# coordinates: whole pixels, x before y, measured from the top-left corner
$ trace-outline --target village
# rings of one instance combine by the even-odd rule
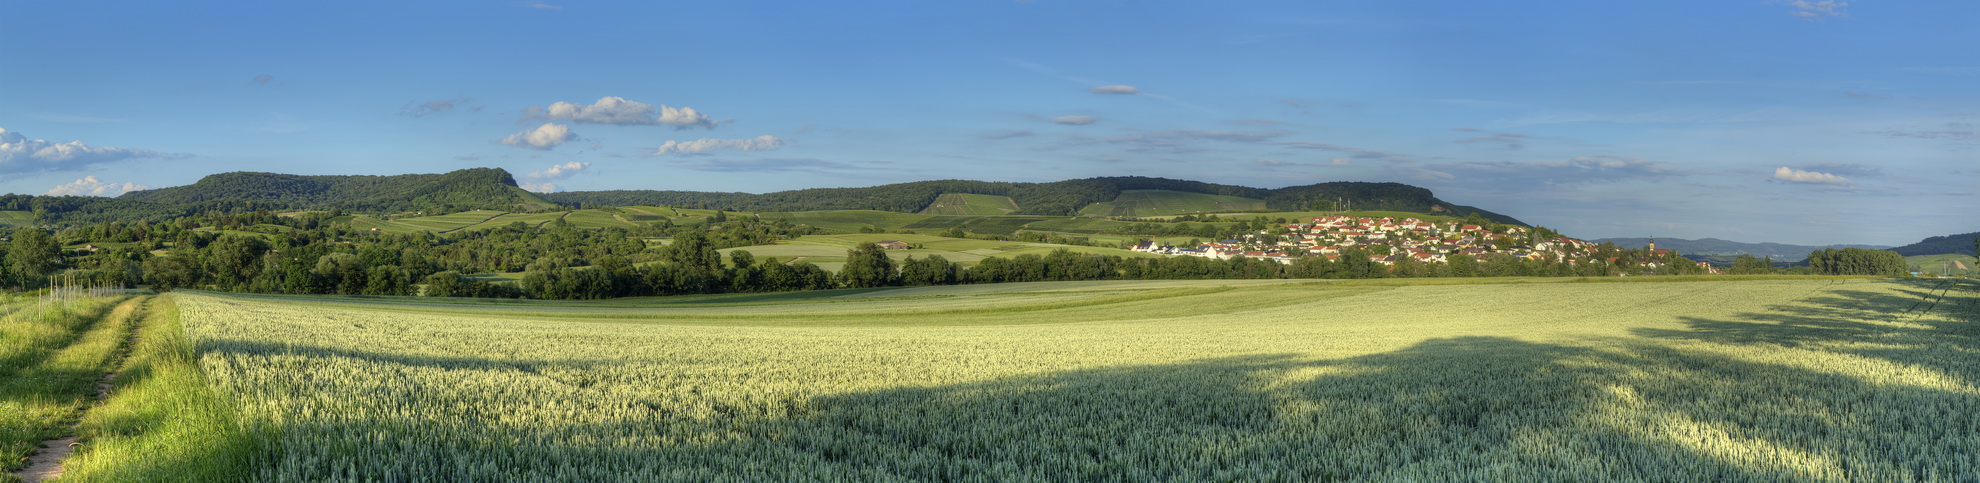
[[[1244,235],[1242,240],[1225,240],[1188,247],[1161,245],[1153,241],[1142,241],[1131,249],[1138,252],[1225,259],[1239,257],[1267,259],[1289,264],[1303,257],[1323,256],[1336,261],[1349,249],[1361,249],[1374,262],[1389,265],[1405,259],[1426,263],[1443,263],[1452,255],[1465,255],[1478,258],[1497,253],[1533,260],[1563,260],[1571,264],[1590,255],[1595,243],[1564,237],[1538,239],[1528,227],[1500,225],[1493,228],[1456,221],[1433,222],[1415,218],[1323,216],[1311,219],[1309,223],[1283,225],[1284,230],[1267,230]]]

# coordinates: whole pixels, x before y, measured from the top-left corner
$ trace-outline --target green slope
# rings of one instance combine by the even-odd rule
[[[1936,255],[1918,255],[1905,257],[1907,265],[1914,268],[1922,273],[1929,273],[1943,275],[1972,277],[1980,274],[1980,261],[1976,261],[1975,257],[1969,255],[1949,254],[1938,254]]]
[[[12,210],[8,211],[0,211],[0,225],[13,226],[21,226],[32,225],[35,221],[35,217],[32,211],[18,210]]]
[[[1233,196],[1163,190],[1129,190],[1123,192],[1113,201],[1092,204],[1081,210],[1080,214],[1085,216],[1122,217],[1164,216],[1185,214],[1260,211],[1267,209],[1263,200]]]
[[[1958,254],[1973,255],[1975,248],[1975,239],[1980,237],[1980,232],[1930,237],[1917,243],[1891,249],[1891,250],[1907,256],[1945,254]]]
[[[1004,196],[958,193],[946,193],[937,197],[935,201],[918,212],[922,214],[939,215],[1005,215],[1016,211],[1020,208],[1010,197]]]

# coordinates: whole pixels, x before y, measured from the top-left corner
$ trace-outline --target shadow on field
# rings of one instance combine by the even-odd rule
[[[1083,369],[962,384],[888,390],[687,410],[681,401],[639,401],[594,422],[529,421],[530,415],[489,415],[490,421],[431,421],[432,415],[395,413],[362,419],[318,418],[289,428],[328,439],[291,450],[304,455],[277,477],[336,479],[336,468],[363,467],[367,478],[478,480],[551,476],[568,479],[779,480],[1325,481],[1338,479],[1500,481],[1693,480],[1697,481],[1972,480],[1980,476],[1980,391],[1972,387],[1973,363],[1947,359],[1949,352],[1973,347],[1974,285],[1918,285],[1903,289],[1931,299],[1956,320],[1925,328],[1884,324],[1923,299],[1838,289],[1786,307],[1726,320],[1689,319],[1690,330],[1640,331],[1650,339],[1591,349],[1497,337],[1434,338],[1394,351],[1328,361],[1268,353],[1170,364]],[[1762,344],[1903,362],[1889,378],[1844,374],[1833,360],[1769,359],[1675,340],[1741,345]],[[412,357],[316,348],[290,349],[387,363],[455,368],[580,369],[609,361],[500,361],[470,358]],[[211,350],[263,353],[280,349],[221,344]],[[1877,338],[1876,346],[1857,347],[1839,343]],[[496,430],[496,416],[521,417]]]
[[[1637,329],[1635,334],[1652,338],[1683,339],[1726,344],[1770,344],[1872,357],[1902,364],[1926,366],[1971,384],[1980,373],[1974,356],[1955,357],[1944,352],[1949,350],[1968,351],[1980,350],[1980,284],[1970,281],[1947,279],[1900,279],[1879,282],[1903,286],[1895,294],[1840,289],[1770,308],[1765,312],[1743,313],[1725,320],[1690,317],[1683,317],[1687,330]],[[1857,347],[1841,348],[1838,343],[1862,343]]]

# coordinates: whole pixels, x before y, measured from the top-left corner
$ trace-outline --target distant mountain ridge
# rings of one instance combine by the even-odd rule
[[[1744,254],[1760,257],[1770,257],[1777,261],[1793,261],[1806,259],[1809,253],[1826,248],[1837,248],[1889,249],[1889,246],[1877,245],[1860,245],[1844,244],[1821,246],[1810,246],[1773,243],[1746,243],[1713,238],[1707,238],[1692,240],[1676,238],[1654,238],[1658,248],[1673,249],[1682,254],[1695,256],[1720,255],[1729,257]],[[1601,242],[1611,242],[1623,248],[1644,248],[1653,238],[1602,238],[1590,241]]]
[[[694,206],[752,211],[781,212],[836,210],[877,210],[913,213],[921,211],[945,193],[1008,196],[1019,206],[1012,214],[1074,216],[1090,204],[1114,201],[1122,192],[1132,190],[1160,190],[1241,197],[1261,200],[1267,209],[1278,211],[1310,211],[1343,209],[1416,212],[1462,217],[1477,213],[1483,218],[1501,223],[1527,225],[1513,217],[1438,199],[1428,189],[1399,183],[1333,182],[1273,189],[1258,188],[1151,177],[1102,177],[1043,183],[995,182],[960,180],[923,181],[858,188],[816,188],[756,194],[746,193],[642,190],[583,191],[544,194],[544,199],[566,205],[607,206],[651,205]]]
[[[1087,208],[1089,216],[1161,216],[1165,210],[1138,210],[1110,204],[1129,192],[1150,200],[1182,203],[1166,209],[1169,214],[1239,208],[1243,211],[1398,211],[1464,217],[1474,214],[1497,223],[1527,225],[1514,217],[1438,199],[1428,189],[1399,183],[1335,182],[1270,189],[1150,177],[1102,177],[1043,183],[934,180],[855,188],[816,188],[758,194],[685,191],[629,190],[537,194],[521,189],[510,172],[497,168],[472,168],[437,174],[371,175],[300,175],[258,172],[232,172],[209,175],[190,185],[128,192],[116,198],[18,195],[0,196],[0,210],[33,211],[35,222],[50,225],[168,219],[195,213],[340,209],[351,213],[455,212],[482,209],[505,211],[540,211],[572,206],[620,206],[653,205],[716,208],[762,212],[865,210],[917,213],[944,197],[993,196],[1009,205],[1008,215],[1079,216]]]
[[[1967,233],[1930,237],[1919,242],[1891,249],[1901,255],[1909,256],[1948,254],[1975,255],[1974,239],[1980,236],[1980,232]]]
[[[210,175],[191,185],[127,192],[117,199],[160,205],[185,205],[233,200],[268,204],[293,209],[319,209],[338,208],[351,211],[396,212],[435,209],[453,211],[471,209],[521,210],[555,208],[554,204],[518,187],[513,177],[505,170],[493,168],[473,168],[438,174],[413,174],[382,176],[352,175],[299,175],[253,172],[233,172]]]

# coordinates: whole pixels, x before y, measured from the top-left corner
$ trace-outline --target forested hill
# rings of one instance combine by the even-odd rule
[[[1828,248],[1840,249],[1845,248],[1856,248],[1877,250],[1891,248],[1887,246],[1871,245],[1844,245],[1810,246],[1773,243],[1747,243],[1711,238],[1692,240],[1677,238],[1655,238],[1658,248],[1672,249],[1688,255],[1729,257],[1743,254],[1771,258],[1778,261],[1795,261],[1804,260],[1812,252]],[[1589,241],[1602,242],[1611,242],[1620,247],[1635,249],[1645,247],[1651,239],[1647,238],[1602,238]]]
[[[388,213],[424,210],[457,211],[473,209],[527,210],[556,207],[550,203],[518,187],[512,176],[503,169],[475,168],[440,174],[414,174],[387,176],[329,175],[312,176],[250,172],[233,172],[210,175],[191,185],[129,192],[118,199],[167,206],[204,204],[228,201],[250,202],[292,209],[343,209],[349,211]]]
[[[1405,211],[1463,217],[1473,213],[1499,223],[1525,225],[1515,218],[1437,199],[1428,189],[1397,183],[1333,182],[1274,189],[1267,189],[1150,177],[1103,177],[1045,183],[1026,183],[949,180],[913,182],[860,188],[825,188],[784,191],[761,194],[681,191],[625,190],[552,193],[542,196],[547,200],[565,205],[608,206],[655,205],[719,208],[747,211],[785,212],[829,210],[877,210],[903,212],[918,212],[946,192],[1010,197],[1019,207],[1015,214],[1070,216],[1092,203],[1109,202],[1127,190],[1161,190],[1242,197],[1263,200],[1268,209],[1280,211],[1339,210],[1350,204],[1356,210]]]
[[[1891,249],[1904,256],[1952,254],[1974,255],[1976,250],[1975,239],[1980,237],[1980,232],[1931,237],[1913,244]]]

